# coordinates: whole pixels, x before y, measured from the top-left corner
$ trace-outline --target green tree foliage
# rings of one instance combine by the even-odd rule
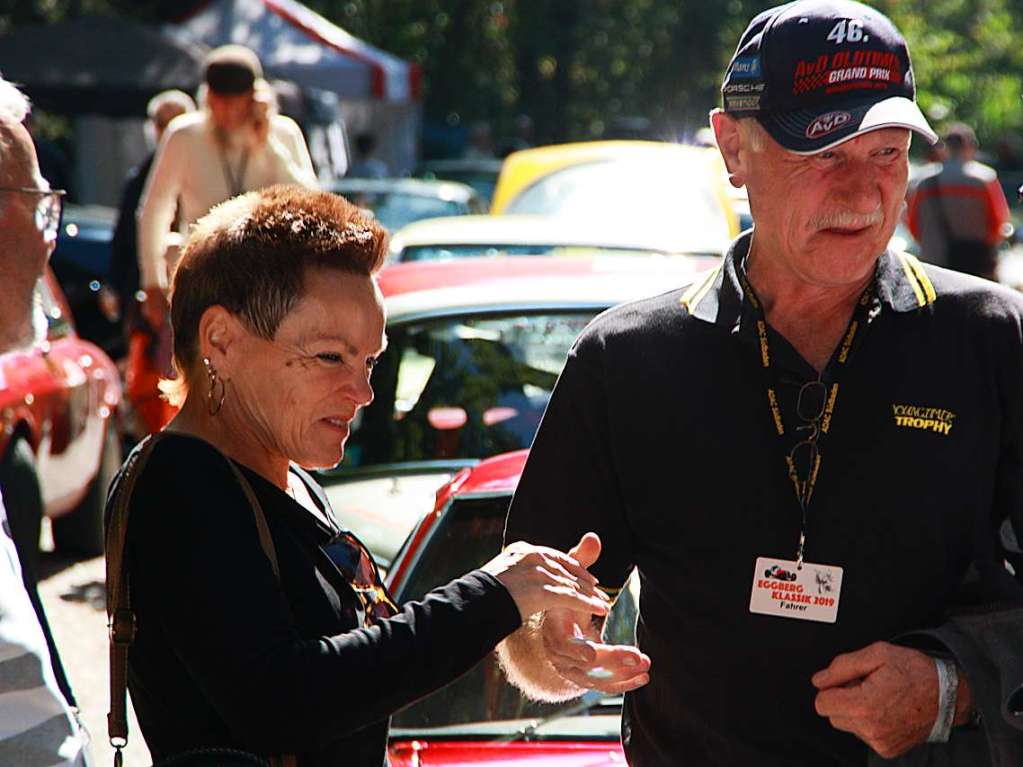
[[[491,120],[498,132],[509,130],[516,114],[532,115],[541,141],[601,136],[623,118],[640,116],[650,120],[656,134],[685,135],[705,124],[707,111],[716,104],[722,71],[747,20],[773,3],[759,0],[304,0],[314,10],[375,45],[418,63],[423,68],[427,119],[454,124]],[[873,4],[893,18],[908,38],[913,54],[922,106],[939,126],[952,119],[970,122],[986,140],[1018,130],[1023,119],[1023,51],[1013,32],[1023,27],[1022,0],[873,0]],[[168,17],[183,4],[159,0],[0,0],[0,33],[22,24],[57,20],[86,13],[118,13],[145,21]]]
[[[896,22],[910,43],[921,106],[936,126],[955,120],[966,122],[974,126],[983,139],[991,140],[1020,131],[1023,121],[1023,51],[1020,47],[1017,33],[1023,21],[1023,4],[1016,0],[886,0],[877,4]]]

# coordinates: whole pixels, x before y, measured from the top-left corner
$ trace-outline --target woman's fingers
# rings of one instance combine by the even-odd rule
[[[536,556],[546,560],[548,566],[553,566],[552,562],[572,576],[591,582],[595,585],[599,582],[592,574],[575,559],[569,555],[559,550],[543,546],[535,546],[522,541],[518,541],[506,547],[504,551],[516,554],[522,557]]]
[[[596,586],[599,580],[594,576],[576,560],[563,552],[554,549],[542,548],[541,550],[545,556],[571,575],[575,577],[588,582]]]
[[[600,593],[587,593],[577,586],[558,584],[545,584],[542,588],[545,594],[542,609],[566,609],[588,614],[607,615],[610,610],[610,606],[606,598]]]
[[[508,547],[497,557],[482,567],[502,582],[512,596],[524,621],[530,615],[544,610],[560,608],[604,616],[609,612],[610,601],[604,593],[597,588],[597,579],[570,557],[556,550],[517,542]]]

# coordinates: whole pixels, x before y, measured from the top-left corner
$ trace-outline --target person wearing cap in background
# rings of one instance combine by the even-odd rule
[[[908,196],[907,224],[913,236],[921,246],[921,259],[994,281],[997,263],[997,247],[1011,231],[1009,208],[995,170],[975,160],[979,144],[972,128],[962,123],[956,123],[949,127],[944,136],[944,142],[948,155],[944,161],[931,167],[914,184]]]
[[[275,113],[273,94],[262,76],[262,68],[255,53],[242,45],[226,45],[210,51],[205,64],[205,108],[176,121],[161,141],[144,189],[138,213],[138,255],[141,284],[146,296],[142,312],[153,326],[166,322],[168,278],[179,248],[168,248],[168,234],[178,210],[184,231],[216,204],[247,191],[257,190],[279,183],[295,183],[313,189],[319,186],[301,130],[293,120]]]
[[[1023,565],[1010,530],[1023,528],[1023,297],[983,280],[928,265],[886,249],[906,196],[910,134],[937,139],[917,106],[909,51],[897,28],[881,13],[856,2],[806,0],[766,10],[749,24],[730,63],[711,121],[733,185],[747,187],[755,229],[739,236],[720,265],[692,286],[610,310],[592,323],[577,340],[552,396],[509,511],[505,536],[567,549],[586,529],[598,532],[569,551],[613,592],[637,566],[641,586],[636,655],[602,645],[595,627],[578,625],[564,611],[535,615],[498,650],[509,675],[528,695],[547,700],[569,699],[589,688],[626,695],[622,734],[632,765],[865,765],[903,754],[903,764],[1023,764],[1018,710],[1023,708],[1023,589],[1004,564]]]
[[[155,149],[144,161],[130,172],[123,187],[118,217],[111,243],[110,285],[101,292],[111,315],[121,319],[127,353],[126,392],[139,419],[138,427],[148,433],[159,430],[173,415],[174,410],[160,395],[157,385],[161,375],[168,375],[170,370],[169,324],[162,321],[153,327],[141,315],[139,297],[140,280],[138,262],[136,213],[155,155]],[[147,133],[154,146],[158,144],[171,121],[181,115],[196,110],[195,101],[181,90],[166,90],[152,97],[147,104]],[[177,221],[172,221],[171,230],[175,229]]]

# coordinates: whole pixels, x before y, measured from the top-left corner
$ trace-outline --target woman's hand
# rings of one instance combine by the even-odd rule
[[[606,616],[610,608],[610,602],[606,595],[596,588],[597,580],[571,556],[555,549],[536,546],[520,541],[508,545],[502,553],[481,568],[500,581],[510,592],[524,622],[533,614],[549,609],[560,608],[590,615]]]

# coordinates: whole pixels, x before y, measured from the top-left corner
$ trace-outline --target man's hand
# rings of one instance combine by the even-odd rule
[[[251,111],[252,141],[251,150],[259,150],[267,141],[269,136],[270,122],[273,113],[272,96],[265,92],[257,90],[252,98]]]
[[[650,658],[634,647],[625,645],[609,645],[601,642],[600,630],[603,620],[586,622],[578,612],[564,609],[549,609],[544,617],[542,629],[543,644],[549,661],[559,675],[580,688],[594,689],[611,694],[620,694],[647,684],[649,679]],[[588,534],[567,554],[587,569],[598,559],[601,548],[599,536]]]
[[[934,659],[921,652],[883,642],[877,642],[861,650],[837,656],[826,669],[816,673],[810,681],[819,690],[815,701],[816,713],[828,718],[835,728],[855,735],[881,756],[890,759],[901,755],[927,739],[937,716],[938,700],[938,678]],[[962,722],[969,714],[965,711],[972,707],[968,683],[961,675],[956,722]]]
[[[150,327],[155,331],[162,327],[168,310],[168,301],[166,292],[162,287],[156,286],[145,288],[145,299],[141,307],[141,314]]]

